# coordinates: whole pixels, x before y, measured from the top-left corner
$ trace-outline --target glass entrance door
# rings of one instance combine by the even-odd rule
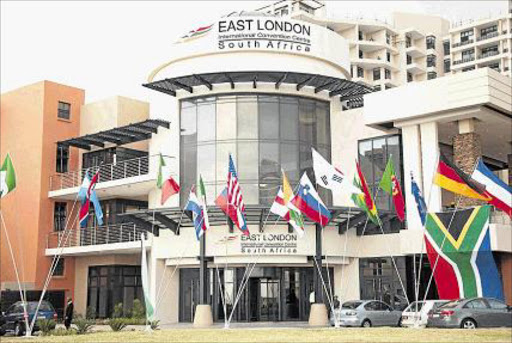
[[[249,312],[251,321],[278,321],[280,317],[280,283],[278,279],[264,278],[251,278],[249,284]]]

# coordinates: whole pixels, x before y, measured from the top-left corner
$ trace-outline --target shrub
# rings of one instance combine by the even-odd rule
[[[119,303],[114,306],[112,317],[115,318],[119,318],[123,317],[123,303]]]
[[[93,327],[93,321],[85,319],[80,319],[73,321],[77,328],[77,334],[85,334],[91,331]]]
[[[126,319],[124,318],[117,318],[109,320],[109,325],[112,330],[113,331],[115,332],[123,330],[128,325]]]
[[[145,309],[142,303],[139,299],[135,299],[133,302],[132,315],[133,318],[145,318]]]
[[[159,320],[152,320],[154,321],[150,321],[149,324],[152,330],[158,330],[159,328]]]
[[[67,330],[63,328],[59,328],[59,329],[52,330],[49,334],[52,336],[66,336],[77,335],[77,330],[73,329],[71,329]]]
[[[51,332],[50,331],[54,330],[56,326],[56,322],[52,319],[40,319],[38,320],[37,321],[37,325],[39,328],[42,335],[45,336],[49,334]]]
[[[95,319],[96,317],[96,308],[93,306],[88,306],[86,310],[86,318],[89,319]]]

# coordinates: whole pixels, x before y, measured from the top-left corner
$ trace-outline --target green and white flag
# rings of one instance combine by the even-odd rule
[[[16,186],[16,178],[14,168],[9,154],[8,153],[0,169],[0,197],[4,197],[10,192],[14,190]]]
[[[208,215],[207,210],[207,204],[205,187],[202,178],[201,174],[200,176],[197,185],[196,193],[197,197],[201,203],[202,209],[203,207],[203,218],[206,229],[207,230],[210,228]]]
[[[146,311],[146,317],[148,321],[151,321],[154,313],[154,308],[150,297],[149,286],[148,272],[146,252],[145,246],[144,233],[141,233],[142,256],[141,259],[141,275],[142,285],[145,303]]]

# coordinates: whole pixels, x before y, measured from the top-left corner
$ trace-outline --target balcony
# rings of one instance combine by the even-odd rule
[[[453,65],[463,64],[464,63],[470,62],[475,60],[475,56],[468,56],[470,57],[466,57],[460,60],[455,61],[454,60]]]
[[[91,177],[99,170],[99,175],[98,182],[95,189],[99,196],[122,197],[146,196],[153,187],[155,187],[159,155],[152,155],[122,161],[112,164],[103,165],[54,175],[50,177],[50,186],[49,197],[54,199],[67,200],[74,200],[79,191],[84,175],[88,169]],[[169,156],[163,156],[168,160]]]
[[[474,43],[474,40],[472,39],[468,39],[470,40],[463,41],[453,44],[452,43],[452,48],[456,48],[462,46],[468,45]]]
[[[110,250],[117,252],[135,252],[140,251],[140,242],[141,234],[144,234],[145,239],[148,239],[148,231],[141,228],[131,223],[125,224],[111,225],[99,227],[92,227],[81,229],[72,229],[66,234],[63,232],[52,232],[47,235],[46,250],[46,255],[51,256],[61,253],[64,255],[84,255],[89,253],[106,252]]]
[[[494,51],[489,51],[481,54],[481,55],[478,56],[478,59],[483,59],[488,57],[495,56],[500,54],[499,50],[492,50]]]
[[[493,38],[498,36],[499,34],[499,32],[495,31],[497,32],[492,32],[482,36],[478,37],[477,40],[478,42],[481,41]]]

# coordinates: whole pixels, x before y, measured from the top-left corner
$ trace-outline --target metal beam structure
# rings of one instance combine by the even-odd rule
[[[193,76],[198,80],[204,84],[202,85],[204,85],[211,91],[213,88],[212,84],[199,75],[195,74]]]
[[[106,142],[117,145],[121,145],[145,140],[150,139],[152,134],[157,133],[159,127],[170,128],[170,122],[158,119],[149,119],[144,121],[131,124],[82,136],[72,138],[62,141],[57,142],[58,145],[65,146],[72,146],[86,150],[91,150],[92,146],[105,147]]]

